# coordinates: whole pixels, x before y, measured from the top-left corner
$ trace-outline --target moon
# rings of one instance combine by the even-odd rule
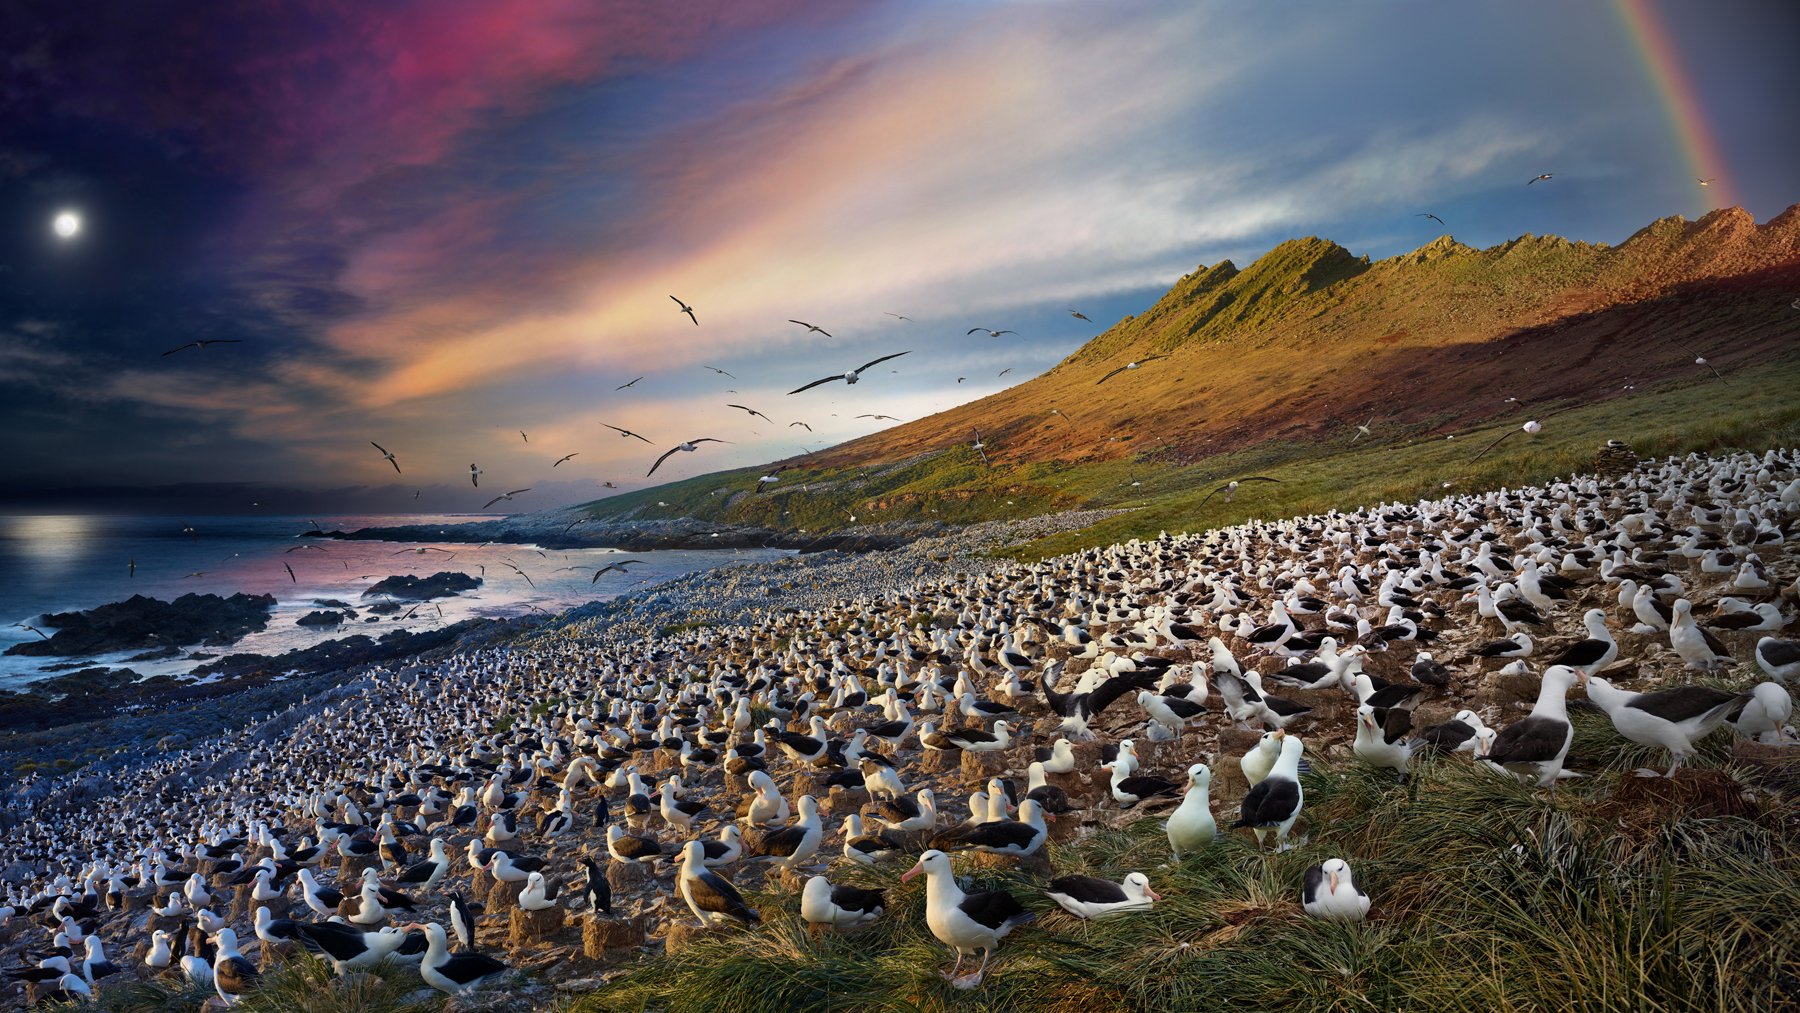
[[[57,236],[63,239],[71,239],[80,231],[82,223],[79,215],[71,211],[63,211],[56,216],[52,224],[53,230]]]

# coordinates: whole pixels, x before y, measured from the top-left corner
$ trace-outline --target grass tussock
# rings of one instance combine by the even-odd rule
[[[1598,774],[1560,785],[1555,799],[1459,759],[1424,762],[1407,785],[1361,764],[1321,765],[1307,778],[1306,841],[1284,855],[1259,852],[1247,838],[1228,837],[1182,864],[1173,863],[1156,817],[1097,833],[1051,852],[1056,870],[1114,877],[1144,870],[1165,899],[1151,912],[1084,923],[1057,910],[1032,880],[986,871],[974,874],[977,885],[1007,887],[1039,915],[1005,941],[985,983],[969,993],[952,989],[942,977],[953,957],[923,925],[923,889],[897,883],[898,870],[833,870],[833,878],[890,888],[888,917],[859,933],[812,936],[797,919],[797,897],[763,894],[765,929],[704,941],[676,955],[646,962],[603,991],[570,1002],[564,1013],[804,1010],[1425,1010],[1629,1010],[1690,1011],[1794,1008],[1800,1001],[1800,940],[1789,929],[1800,904],[1800,810],[1791,799],[1754,794],[1741,772],[1727,765],[1695,770],[1671,786],[1634,778],[1635,755],[1615,737]],[[1375,903],[1368,923],[1345,925],[1309,919],[1298,904],[1304,869],[1329,857],[1346,857]]]

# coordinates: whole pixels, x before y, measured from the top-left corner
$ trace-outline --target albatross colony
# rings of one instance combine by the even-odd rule
[[[1737,735],[1768,753],[1790,745],[1800,454],[1778,452],[1645,463],[1635,472],[1144,540],[901,588],[808,610],[765,609],[734,626],[670,627],[659,636],[590,624],[398,671],[376,669],[310,712],[99,775],[55,784],[48,805],[12,813],[0,850],[9,881],[2,927],[13,994],[103,993],[128,979],[190,977],[236,1003],[291,952],[309,949],[340,974],[392,960],[438,991],[536,990],[714,935],[776,932],[783,923],[852,932],[921,914],[943,960],[932,972],[970,989],[1008,963],[1008,950],[1095,918],[1144,926],[1144,941],[1182,935],[1179,871],[1221,847],[1285,870],[1294,918],[1314,910],[1334,868],[1351,900],[1330,916],[1404,919],[1413,899],[1383,894],[1393,854],[1367,854],[1308,809],[1353,772],[1404,798],[1424,765],[1454,765],[1550,808],[1558,781],[1589,775],[1647,789],[1720,773],[1700,740]],[[1600,772],[1573,750],[1572,711],[1583,711],[1631,762]],[[1139,846],[1101,866],[1083,863],[1082,840],[1148,821]],[[1492,863],[1526,853],[1536,830],[1495,824]],[[1285,848],[1327,871],[1300,878]]]

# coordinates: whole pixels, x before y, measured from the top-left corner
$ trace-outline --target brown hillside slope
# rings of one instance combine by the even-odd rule
[[[1800,294],[1800,204],[1760,226],[1742,209],[1718,210],[1690,223],[1676,216],[1657,221],[1615,247],[1529,235],[1480,251],[1444,237],[1409,253],[1372,263],[1325,239],[1287,241],[1241,270],[1228,261],[1187,275],[1142,316],[1125,318],[1041,376],[984,399],[818,453],[820,464],[837,465],[892,460],[966,440],[977,427],[1000,462],[1106,460],[1138,451],[1181,462],[1274,439],[1302,439],[1346,430],[1374,415],[1380,424],[1458,428],[1517,408],[1506,399],[1602,401],[1643,383],[1692,372],[1701,353],[1738,384],[1755,382],[1746,366],[1800,349],[1800,313],[1789,304]],[[1135,358],[1159,353],[1171,356],[1096,385],[1108,371]]]

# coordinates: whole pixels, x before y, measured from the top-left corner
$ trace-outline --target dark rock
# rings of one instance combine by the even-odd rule
[[[323,609],[351,609],[350,603],[336,599],[314,599],[312,604]]]
[[[366,607],[366,611],[378,616],[395,614],[405,608],[400,602],[388,602],[378,602]]]
[[[332,610],[310,612],[296,620],[296,625],[303,626],[333,627],[342,623],[346,617],[345,613]]]
[[[362,593],[362,597],[367,598],[382,595],[404,600],[417,601],[453,596],[481,586],[482,580],[463,573],[443,571],[426,578],[420,578],[414,575],[392,576],[379,582]]]
[[[83,612],[60,613],[44,616],[41,625],[58,630],[50,639],[21,643],[8,649],[8,655],[69,657],[197,643],[209,645],[227,645],[248,633],[264,629],[276,600],[273,595],[251,595],[240,593],[225,599],[215,595],[186,594],[170,603],[140,595]]]
[[[161,660],[177,657],[181,655],[181,650],[172,644],[158,649],[144,652],[130,657],[126,661],[135,662]]]

